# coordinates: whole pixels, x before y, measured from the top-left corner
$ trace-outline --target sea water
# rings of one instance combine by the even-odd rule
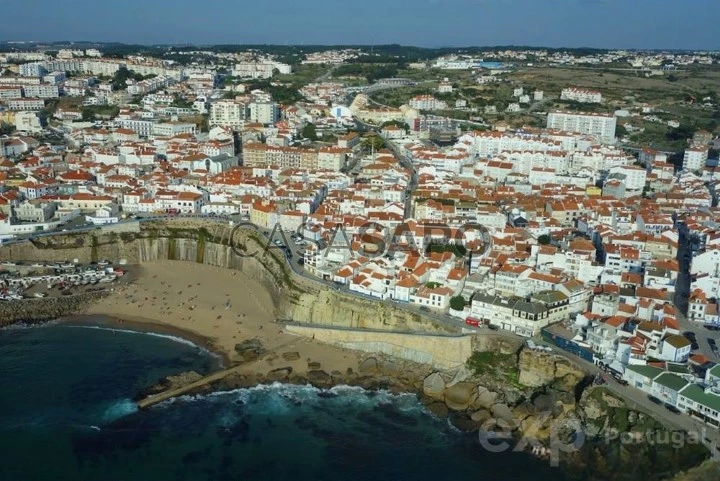
[[[366,391],[359,388],[340,386],[328,390],[279,384],[174,399],[140,412],[131,399],[164,376],[194,369],[202,374],[216,369],[220,360],[190,343],[176,338],[109,329],[92,329],[50,324],[40,328],[0,330],[0,481],[48,480],[136,481],[189,480],[395,481],[412,480],[497,480],[510,481],[563,480],[562,472],[522,453],[489,453],[481,449],[474,435],[461,434],[427,412],[413,395]]]

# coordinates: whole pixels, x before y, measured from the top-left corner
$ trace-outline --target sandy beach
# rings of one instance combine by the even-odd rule
[[[103,324],[113,324],[121,327],[163,332],[185,337],[223,356],[226,364],[233,365],[238,359],[234,345],[250,339],[258,339],[269,353],[256,361],[246,364],[242,371],[251,374],[263,374],[280,367],[292,367],[294,373],[307,373],[309,362],[320,363],[320,368],[328,372],[335,370],[344,372],[349,368],[356,370],[358,362],[356,353],[285,333],[283,325],[274,323],[273,301],[268,291],[256,281],[240,272],[201,264],[172,261],[156,261],[132,267],[134,281],[116,288],[111,296],[89,307],[86,314],[112,317]]]

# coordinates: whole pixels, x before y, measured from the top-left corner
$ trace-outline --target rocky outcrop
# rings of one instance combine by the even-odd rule
[[[460,382],[449,387],[445,390],[444,397],[446,403],[449,409],[456,411],[465,411],[472,405],[477,395],[477,385],[470,382]]]
[[[141,399],[151,395],[160,393],[169,390],[181,387],[191,383],[197,381],[203,377],[202,375],[194,371],[189,371],[176,375],[168,376],[162,379],[156,384],[141,392],[137,397],[137,399]]]
[[[490,409],[494,405],[496,400],[498,396],[497,393],[491,391],[487,388],[479,384],[478,388],[478,392],[475,404],[475,407],[485,409],[485,410]]]
[[[0,302],[0,327],[14,323],[23,322],[31,323],[51,320],[83,312],[90,304],[98,301],[107,296],[107,291],[102,291],[59,297],[49,297],[37,299],[30,299],[8,302]]]
[[[371,357],[360,363],[358,367],[360,374],[376,374],[379,370],[377,359],[373,357]]]
[[[253,338],[244,341],[235,345],[235,349],[237,356],[238,362],[249,362],[254,361],[261,357],[266,352],[260,340]]]
[[[445,381],[439,372],[434,372],[424,379],[423,384],[423,393],[430,398],[444,400],[446,385]]]
[[[282,354],[283,359],[286,361],[294,361],[300,359],[300,355],[298,351],[293,351],[291,352],[286,352]]]
[[[680,473],[673,478],[672,481],[717,481],[720,477],[720,462],[716,461],[706,461],[701,465],[684,472]]]
[[[560,390],[571,392],[574,388],[585,376],[585,372],[574,366],[567,359],[550,354],[542,352],[524,349],[520,353],[518,360],[519,378],[519,382],[523,385],[531,387],[538,387],[547,385],[553,383],[557,385]]]
[[[266,376],[268,381],[273,382],[287,382],[289,379],[293,371],[292,367],[284,367],[275,369],[269,372]]]

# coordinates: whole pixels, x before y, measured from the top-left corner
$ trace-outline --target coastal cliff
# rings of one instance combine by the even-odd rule
[[[64,261],[87,263],[107,259],[128,264],[137,264],[159,260],[173,260],[193,262],[242,271],[258,281],[272,293],[276,318],[311,324],[341,327],[436,333],[454,331],[451,327],[434,322],[430,318],[389,304],[350,295],[298,275],[288,267],[282,253],[276,248],[266,249],[266,242],[255,230],[244,228],[233,231],[229,226],[207,221],[178,219],[143,223],[137,232],[102,232],[58,234],[21,243],[0,246],[0,259],[35,262]],[[237,255],[235,251],[258,254],[245,256]]]
[[[445,417],[459,429],[470,432],[490,429],[502,419],[515,439],[530,438],[546,449],[555,439],[570,444],[572,432],[558,426],[581,426],[586,440],[578,449],[560,453],[560,464],[579,479],[606,481],[660,480],[697,465],[707,456],[707,450],[698,444],[620,443],[614,433],[631,433],[634,440],[648,433],[671,433],[650,415],[632,409],[605,388],[590,386],[584,372],[565,359],[555,355],[522,349],[522,341],[491,335],[484,335],[471,338],[471,355],[465,365],[447,371],[379,354],[364,354],[357,370],[340,372],[314,362],[302,373],[288,369],[289,358],[280,355],[269,374],[257,373],[231,376],[204,388],[208,390],[231,389],[266,382],[286,382],[324,387],[340,384],[358,385],[366,388],[418,393],[434,415]],[[84,263],[106,259],[129,264],[140,264],[163,260],[183,261],[241,271],[261,284],[272,295],[273,317],[322,326],[436,334],[453,331],[429,318],[392,305],[348,295],[294,273],[276,248],[265,251],[265,241],[250,228],[231,231],[228,227],[205,221],[172,220],[143,223],[136,232],[101,232],[63,234],[0,247],[0,259],[35,262],[76,260]],[[94,297],[69,296],[51,299],[28,300],[0,305],[0,319],[7,323],[15,320],[48,319],[84,311],[85,307],[101,298],[99,293]],[[338,339],[339,344],[391,344],[393,354],[408,346],[369,338],[357,340]],[[412,349],[411,359],[421,360],[422,350]],[[245,254],[260,252],[254,256],[237,255],[234,249]]]

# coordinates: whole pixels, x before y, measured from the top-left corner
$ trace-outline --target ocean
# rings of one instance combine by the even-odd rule
[[[523,453],[489,453],[481,449],[475,435],[462,434],[427,412],[413,394],[399,395],[341,386],[327,390],[279,384],[175,399],[140,412],[131,399],[143,389],[157,382],[161,377],[190,370],[207,373],[218,367],[220,359],[184,340],[167,336],[61,324],[0,330],[0,481],[52,480],[95,481],[231,480],[356,481],[452,480],[563,481],[563,472]]]

